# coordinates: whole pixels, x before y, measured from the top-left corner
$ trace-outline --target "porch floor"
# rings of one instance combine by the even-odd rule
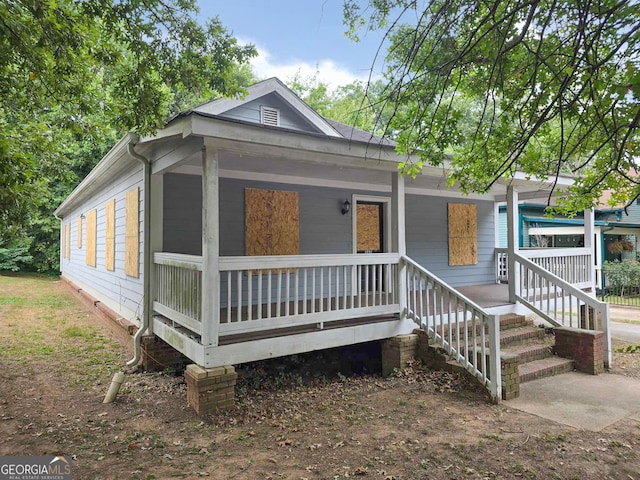
[[[510,304],[509,300],[508,285],[506,284],[485,284],[483,285],[476,285],[457,287],[458,291],[481,307],[486,308],[496,307]]]
[[[226,345],[278,337],[312,332],[320,330],[319,324],[309,324],[291,327],[266,330],[240,334],[220,336],[219,345]],[[398,320],[398,316],[375,316],[371,317],[364,317],[323,323],[322,330],[329,330],[339,328],[378,323]]]

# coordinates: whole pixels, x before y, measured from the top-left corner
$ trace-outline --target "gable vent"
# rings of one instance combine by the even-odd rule
[[[278,109],[266,106],[260,106],[261,118],[261,123],[265,125],[275,126],[279,126],[279,111]]]

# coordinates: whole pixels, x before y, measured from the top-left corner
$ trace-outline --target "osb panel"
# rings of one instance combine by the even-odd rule
[[[105,214],[106,229],[105,260],[105,268],[110,271],[115,271],[115,198],[106,203]]]
[[[299,200],[298,193],[294,192],[245,188],[245,248],[247,256],[280,255],[299,255]]]
[[[462,204],[448,203],[448,210],[449,237],[462,237],[477,236],[477,208],[475,204]]]
[[[465,265],[474,265],[478,263],[477,221],[477,209],[476,205],[470,204],[462,204],[448,203],[449,263],[450,266]]]
[[[137,187],[126,193],[125,218],[125,273],[130,276],[135,277],[139,277],[139,191]]]
[[[70,260],[71,248],[71,224],[69,223],[67,224],[66,239],[66,258]]]
[[[358,203],[356,209],[357,251],[370,251],[377,252],[382,250],[380,234],[380,206],[371,204],[362,204]]]
[[[97,224],[97,214],[96,210],[92,210],[86,214],[86,252],[85,257],[87,265],[94,267],[96,266],[96,246]]]
[[[78,219],[77,234],[77,248],[82,248],[82,228],[83,224],[82,220],[82,216],[81,215]]]
[[[63,259],[66,259],[66,247],[67,225],[66,223],[62,225],[61,240],[61,254]]]

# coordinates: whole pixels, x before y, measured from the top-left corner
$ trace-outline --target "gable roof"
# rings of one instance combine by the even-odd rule
[[[254,100],[269,94],[274,93],[281,97],[288,104],[303,118],[312,125],[320,132],[328,136],[335,137],[343,136],[323,117],[316,112],[278,79],[274,77],[254,84],[247,88],[247,95],[242,98],[222,98],[210,101],[191,110],[195,112],[216,115],[221,115],[235,108]]]

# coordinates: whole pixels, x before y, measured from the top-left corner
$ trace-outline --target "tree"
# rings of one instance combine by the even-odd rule
[[[362,130],[377,133],[380,126],[384,124],[389,112],[383,110],[380,100],[380,93],[385,89],[382,81],[370,82],[368,85],[358,79],[349,84],[339,86],[332,90],[329,84],[320,80],[317,75],[305,78],[298,73],[288,83],[289,87],[314,110],[326,118],[346,124]]]
[[[420,159],[417,165],[404,165],[406,173],[415,173],[423,163],[442,165],[447,149],[456,152],[451,159],[451,178],[459,183],[463,191],[485,191],[502,176],[510,177],[517,169],[535,177],[552,178],[561,172],[579,175],[564,204],[571,209],[590,208],[604,189],[616,189],[611,202],[631,201],[640,195],[636,158],[640,150],[638,131],[640,124],[640,10],[636,2],[624,0],[583,1],[573,0],[517,0],[513,1],[437,0],[412,1],[404,0],[345,0],[345,18],[355,39],[361,29],[386,29],[387,54],[384,60],[387,85],[384,95],[395,112],[383,129],[398,133],[399,150],[405,153],[417,153]],[[468,100],[479,106],[471,115],[462,107]]]
[[[193,0],[124,0],[117,2],[102,0],[59,0],[55,1],[0,0],[0,179],[0,244],[24,264],[27,257],[19,255],[26,244],[35,267],[40,271],[57,268],[58,244],[58,225],[51,215],[53,210],[124,132],[132,130],[140,134],[152,133],[170,115],[216,96],[241,94],[252,74],[246,63],[256,52],[254,46],[240,46],[215,17],[202,25],[195,20],[197,9]]]

